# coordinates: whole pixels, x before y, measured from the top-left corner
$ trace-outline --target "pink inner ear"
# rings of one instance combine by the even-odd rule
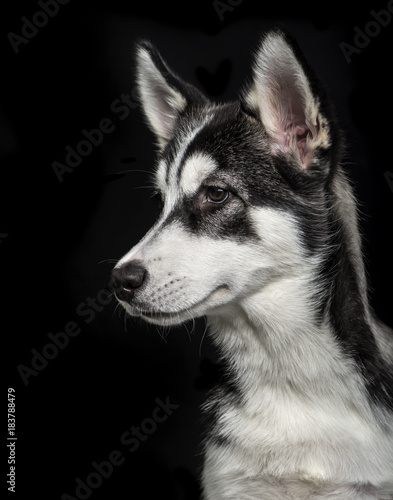
[[[286,154],[293,150],[298,156],[303,168],[307,168],[311,158],[310,151],[308,147],[307,139],[312,137],[312,133],[306,123],[304,110],[301,97],[299,93],[292,89],[282,89],[280,95],[280,105],[279,109],[274,111],[276,125],[275,144],[272,145],[273,153],[282,152]]]
[[[297,125],[290,121],[285,127],[279,128],[278,133],[275,138],[275,141],[272,145],[273,153],[281,152],[287,155],[291,150],[298,154],[301,164],[305,169],[308,165],[310,160],[310,152],[307,143],[307,138],[312,136],[311,132],[306,125]]]
[[[302,165],[302,166],[307,167],[310,159],[309,154],[310,152],[307,147],[307,138],[309,135],[312,136],[311,131],[306,126],[302,126],[296,125],[294,131],[294,140],[296,143]]]

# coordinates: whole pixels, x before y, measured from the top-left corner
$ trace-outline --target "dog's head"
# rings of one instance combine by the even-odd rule
[[[137,49],[138,88],[143,110],[160,147],[155,174],[155,188],[162,205],[161,213],[156,223],[143,239],[119,261],[112,273],[112,283],[117,297],[128,313],[158,324],[174,324],[206,314],[227,314],[229,310],[285,274],[301,273],[305,260],[314,258],[325,245],[325,193],[339,149],[332,125],[332,118],[324,97],[295,43],[278,29],[265,35],[255,58],[252,79],[237,102],[214,105],[196,88],[184,82],[171,71],[151,44],[142,42]]]

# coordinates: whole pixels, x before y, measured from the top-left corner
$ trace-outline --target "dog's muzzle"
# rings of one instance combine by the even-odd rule
[[[147,274],[147,270],[141,265],[140,261],[132,261],[113,269],[111,275],[111,286],[114,290],[117,298],[123,301],[130,302],[134,295],[136,290],[142,286],[146,279]]]

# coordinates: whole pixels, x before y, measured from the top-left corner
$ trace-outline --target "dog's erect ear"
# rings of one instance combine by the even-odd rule
[[[275,30],[268,33],[263,40],[257,53],[253,69],[253,77],[251,85],[242,96],[246,106],[259,116],[268,134],[273,155],[294,155],[301,168],[307,168],[312,162],[316,148],[329,148],[330,141],[326,118],[322,115],[319,99],[313,92],[310,81],[305,70],[305,63],[294,43],[290,41],[288,36],[279,30]]]
[[[184,82],[171,71],[161,57],[155,47],[148,42],[143,42],[137,45],[137,80],[138,92],[141,102],[143,110],[146,116],[151,129],[156,135],[159,146],[162,147],[173,137],[173,132],[180,114],[184,112],[188,105],[203,105],[208,102],[201,92],[191,85]]]

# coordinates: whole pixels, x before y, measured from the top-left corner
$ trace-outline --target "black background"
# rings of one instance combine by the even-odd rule
[[[362,29],[373,19],[369,11],[385,9],[388,2],[375,0],[363,3],[326,2],[282,4],[245,0],[219,16],[212,1],[174,2],[69,1],[16,53],[7,37],[10,32],[21,35],[23,15],[30,20],[40,8],[37,2],[18,1],[2,7],[1,23],[0,180],[0,251],[3,354],[7,367],[3,394],[5,411],[6,387],[15,387],[17,448],[16,498],[60,499],[65,492],[75,498],[76,479],[85,480],[94,470],[91,463],[107,460],[111,452],[119,449],[125,461],[88,496],[93,499],[152,499],[193,500],[199,498],[197,478],[201,464],[199,444],[203,428],[199,408],[219,372],[214,351],[204,333],[204,320],[167,332],[124,317],[113,301],[87,316],[88,298],[94,299],[107,286],[112,265],[141,238],[155,219],[155,205],[150,196],[150,174],[154,161],[153,137],[132,97],[134,82],[133,51],[137,39],[150,38],[173,69],[216,101],[235,98],[249,71],[252,53],[262,32],[278,23],[286,25],[299,41],[310,62],[329,89],[348,140],[348,172],[360,201],[361,223],[372,304],[381,318],[391,324],[391,236],[393,188],[384,173],[392,170],[391,56],[393,21],[347,62],[339,45],[342,41],[353,45],[355,25]],[[54,160],[65,164],[66,146],[75,147],[84,137],[81,130],[97,128],[102,119],[111,118],[114,128],[71,173],[64,173],[61,183],[52,168]],[[24,384],[18,368],[31,367],[32,349],[42,352],[50,333],[62,332],[68,322],[75,321],[82,332]],[[158,398],[180,405],[132,454],[120,441],[121,434],[151,417]],[[124,119],[110,107],[123,93],[131,95],[132,106]]]

